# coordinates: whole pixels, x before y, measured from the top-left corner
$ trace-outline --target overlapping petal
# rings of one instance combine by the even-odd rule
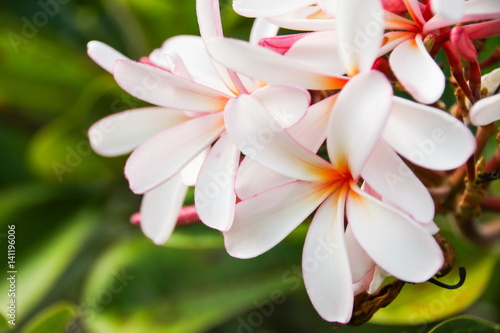
[[[125,168],[125,174],[129,182],[130,187],[134,193],[143,193],[155,187],[178,172],[188,163],[218,138],[220,134],[224,131],[223,113],[215,113],[193,119],[168,129],[158,134],[147,141],[139,147],[132,153],[127,162]]]
[[[210,112],[223,110],[225,104],[230,97],[223,93],[208,87],[174,75],[166,71],[152,66],[131,61],[118,61],[115,66],[114,71],[114,75],[117,82],[123,89],[135,97],[156,105],[200,112]]]
[[[434,216],[434,202],[427,189],[411,170],[396,153],[392,148],[391,148],[381,139],[375,147],[373,152],[367,161],[363,169],[362,174],[363,179],[379,194],[384,198],[411,215],[418,221],[426,223],[431,222]]]
[[[500,93],[480,100],[473,105],[470,111],[470,115],[471,121],[474,125],[479,126],[484,126],[489,124],[500,119]]]
[[[101,119],[95,123],[89,128],[88,135],[92,149],[99,154],[105,156],[117,156],[129,153],[150,138],[160,132],[168,128],[189,120],[189,119],[182,111],[158,107],[146,107],[117,113]]]
[[[296,61],[264,48],[239,40],[224,38],[218,38],[212,40],[207,43],[207,47],[209,52],[215,60],[227,67],[236,71],[258,80],[270,83],[296,85],[308,89],[339,89],[343,87],[349,78],[339,77],[327,72],[321,72],[296,62]]]
[[[300,181],[295,181],[270,190],[240,202],[236,205],[235,218],[232,226],[224,235],[226,250],[231,256],[239,258],[251,258],[259,255],[269,250],[282,240],[314,211],[329,194],[329,190],[315,183]]]
[[[87,45],[87,52],[91,59],[104,69],[110,73],[113,73],[113,69],[117,60],[129,60],[129,58],[124,55],[111,47],[99,41],[90,41]]]
[[[384,75],[377,71],[370,71],[355,76],[339,94],[331,114],[328,127],[327,147],[330,160],[337,171],[346,174],[351,174],[353,178],[357,178],[377,141],[382,132],[390,112],[392,101],[392,87]]]
[[[313,305],[322,318],[328,321],[347,323],[351,317],[353,306],[353,285],[348,254],[344,237],[344,213],[345,191],[341,193],[334,193],[321,205],[315,215],[308,231],[304,246],[302,261],[302,269],[305,287]]]
[[[356,185],[352,183],[346,206],[347,216],[354,235],[359,243],[375,262],[379,266],[392,275],[401,280],[415,283],[424,282],[436,274],[443,264],[443,255],[439,246],[430,233],[421,226],[404,215],[362,192]]]
[[[395,75],[407,91],[418,101],[425,104],[430,104],[436,102],[440,98],[444,91],[445,85],[445,77],[441,69],[427,51],[423,43],[421,35],[417,35],[414,39],[408,40],[402,43],[394,49],[389,58],[389,62]]]
[[[225,120],[227,131],[239,150],[252,159],[266,167],[295,179],[308,180],[320,179],[330,172],[331,165],[295,141],[276,121],[258,100],[248,95],[242,95],[228,102],[225,112]]]
[[[157,187],[144,194],[141,205],[141,228],[145,235],[149,238],[156,244],[160,245],[166,242],[170,236],[176,224],[177,218],[183,204],[187,190],[187,186],[183,185],[180,175],[176,175]]]
[[[476,145],[474,137],[468,128],[455,118],[447,113],[435,108],[420,104],[398,97],[394,97],[393,108],[383,134],[384,139],[401,155],[413,163],[434,170],[448,170],[456,168],[463,164],[475,151]]]
[[[195,203],[197,212],[201,220],[205,224],[212,228],[223,231],[227,230],[231,226],[234,216],[234,209],[236,202],[236,196],[234,190],[234,182],[239,160],[240,153],[231,141],[228,135],[224,133],[213,146],[208,155],[202,167],[196,184],[195,193]]]
[[[267,19],[274,24],[284,28],[299,31],[318,31],[335,30],[335,20],[324,12],[317,6],[311,5],[294,10],[281,15],[269,17]]]
[[[366,252],[359,244],[359,243],[355,237],[349,224],[348,224],[345,230],[345,244],[349,258],[351,274],[352,274],[352,283],[355,284],[360,282],[370,271],[374,265],[373,261]],[[345,201],[342,203],[345,204]]]
[[[273,24],[266,19],[261,17],[254,19],[251,31],[249,41],[253,44],[258,44],[261,39],[266,38],[275,37],[278,33],[279,27]]]

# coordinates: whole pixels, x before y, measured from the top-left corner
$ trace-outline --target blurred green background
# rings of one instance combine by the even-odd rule
[[[307,298],[300,274],[301,249],[307,227],[301,227],[283,243],[264,255],[251,260],[237,260],[225,254],[221,234],[200,225],[179,227],[165,246],[154,246],[128,218],[139,209],[140,198],[131,193],[123,176],[125,158],[103,158],[90,151],[86,131],[92,123],[108,114],[145,104],[127,96],[116,84],[110,75],[92,62],[86,55],[86,42],[100,39],[133,59],[146,55],[169,37],[181,34],[198,34],[194,1],[152,0],[61,0],[19,1],[3,0],[0,4],[0,154],[2,158],[0,178],[0,312],[5,316],[9,302],[7,274],[7,225],[16,225],[16,326],[10,325],[0,316],[0,331],[49,332],[180,332],[235,332],[239,333],[308,332],[331,332],[333,326],[318,316]],[[435,323],[457,313],[471,314],[492,322],[500,322],[500,270],[493,255],[486,251],[475,248],[455,236],[445,218],[439,224],[457,249],[459,265],[467,267],[468,277],[465,286],[454,291],[439,288],[428,283],[416,286],[406,285],[398,300],[374,318],[374,324],[341,328],[341,332],[427,332]],[[220,2],[226,35],[246,39],[252,21],[233,14],[229,0]],[[458,278],[456,268],[445,281],[455,283]],[[191,193],[186,203],[193,203]]]

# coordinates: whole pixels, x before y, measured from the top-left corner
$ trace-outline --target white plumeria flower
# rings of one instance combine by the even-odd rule
[[[395,162],[396,154],[385,148],[380,136],[390,111],[390,97],[392,89],[383,76],[377,72],[367,72],[354,77],[338,98],[329,120],[327,147],[331,164],[299,145],[286,131],[275,128],[270,142],[259,142],[262,148],[248,147],[249,138],[256,136],[273,120],[258,101],[249,96],[243,95],[229,102],[226,117],[228,133],[239,148],[254,160],[268,168],[298,180],[277,187],[244,200],[237,205],[233,227],[224,233],[227,251],[233,256],[243,258],[254,257],[268,250],[275,245],[319,207],[307,236],[303,259],[305,284],[312,302],[322,317],[329,321],[348,322],[351,315],[354,292],[353,284],[361,282],[373,268],[374,262],[392,275],[406,281],[421,282],[430,278],[442,266],[442,254],[431,234],[422,226],[404,214],[369,195],[360,189],[356,184],[373,149],[384,152],[376,156],[388,156]],[[353,99],[353,94],[366,85],[377,87],[367,91],[363,99]],[[370,163],[369,172],[377,173],[381,171],[380,165]],[[394,194],[406,197],[414,206],[421,198],[408,198],[406,193]],[[349,222],[349,231],[344,230],[344,208]],[[378,105],[375,111],[369,105]],[[306,269],[312,264],[315,269]],[[349,238],[348,246],[344,238]]]
[[[234,191],[234,178],[239,162],[239,152],[225,133],[224,112],[226,103],[237,95],[252,92],[279,121],[282,126],[287,127],[297,122],[305,114],[311,98],[306,90],[291,86],[269,85],[259,89],[262,83],[245,78],[219,65],[214,67],[205,49],[203,40],[222,35],[217,1],[202,0],[197,2],[197,10],[202,38],[193,36],[180,36],[168,39],[160,49],[154,51],[143,64],[129,60],[112,49],[102,53],[103,46],[99,44],[99,53],[94,50],[89,52],[111,71],[119,85],[132,95],[145,101],[161,106],[166,110],[182,110],[189,118],[154,135],[134,149],[125,166],[125,174],[134,193],[145,195],[141,211],[141,225],[147,236],[159,244],[166,241],[176,221],[178,209],[172,209],[172,205],[181,207],[186,188],[180,186],[181,171],[205,150],[210,148],[197,177],[195,191],[195,204],[201,220],[209,226],[221,230],[227,230],[232,222],[236,197]],[[143,214],[145,210],[154,213]],[[168,199],[168,203],[161,202]]]
[[[498,68],[482,77],[482,88],[486,93],[482,99],[481,99],[472,106],[470,110],[470,118],[472,123],[477,126],[485,126],[500,119],[500,96],[499,92],[500,80],[500,68]]]

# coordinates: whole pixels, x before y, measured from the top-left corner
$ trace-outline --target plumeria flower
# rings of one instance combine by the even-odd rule
[[[202,38],[193,36],[179,36],[168,40],[163,46],[141,62],[126,60],[111,51],[107,54],[111,59],[99,61],[108,64],[115,62],[112,71],[117,82],[126,91],[136,97],[169,110],[182,110],[188,119],[153,135],[134,150],[130,156],[125,167],[125,174],[134,193],[141,194],[157,193],[158,200],[149,200],[148,210],[158,212],[145,224],[141,215],[141,226],[151,231],[146,234],[157,243],[165,242],[169,234],[162,232],[167,224],[171,226],[175,224],[177,210],[172,209],[171,205],[181,206],[184,195],[179,186],[180,172],[205,150],[210,149],[197,176],[195,191],[195,204],[201,220],[209,226],[221,230],[229,228],[232,222],[236,197],[234,191],[234,176],[239,163],[239,152],[225,133],[224,110],[227,102],[236,96],[250,93],[264,104],[285,127],[292,125],[303,116],[310,102],[308,91],[296,87],[277,85],[270,85],[259,88],[262,83],[241,76],[219,65],[214,66],[205,50],[203,39],[222,35],[217,1],[197,1],[197,10]],[[162,196],[171,203],[162,203]],[[173,199],[173,193],[179,193]]]
[[[483,98],[481,99],[473,105],[470,111],[470,118],[472,123],[477,126],[484,126],[500,119],[500,96],[499,92],[500,82],[500,69],[498,68],[482,77],[482,91],[484,94]]]

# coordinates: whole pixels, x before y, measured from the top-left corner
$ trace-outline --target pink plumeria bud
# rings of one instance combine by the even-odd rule
[[[460,26],[455,26],[451,31],[450,35],[450,39],[453,44],[461,57],[468,61],[477,61],[477,52],[472,42],[470,37],[464,29]]]
[[[135,212],[130,218],[130,222],[135,225],[140,226],[141,222],[141,216],[140,212]]]
[[[276,52],[283,55],[300,39],[309,34],[305,33],[302,33],[300,34],[296,34],[276,36],[277,37],[264,38],[259,41],[258,45],[266,48]]]
[[[154,64],[149,57],[143,56],[145,57],[141,57],[139,61],[141,63],[153,66],[155,66]]]
[[[406,5],[405,4],[403,0],[383,0],[382,2],[385,10],[395,13],[402,13],[407,11]]]

